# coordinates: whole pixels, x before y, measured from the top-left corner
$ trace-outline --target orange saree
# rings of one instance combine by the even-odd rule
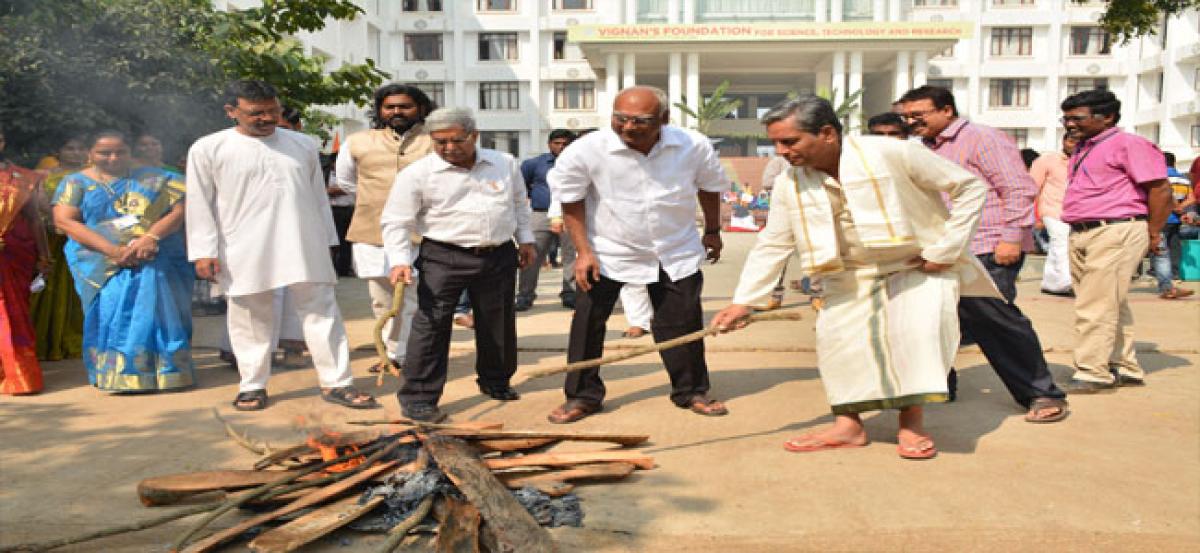
[[[35,233],[40,227],[30,220],[24,207],[32,198],[40,179],[37,173],[0,161],[0,394],[26,394],[40,392],[43,386],[41,369],[36,356],[35,340],[29,308],[30,288],[37,262],[37,239]]]

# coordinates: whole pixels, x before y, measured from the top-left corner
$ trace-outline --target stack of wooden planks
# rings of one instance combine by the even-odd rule
[[[637,470],[654,468],[654,459],[630,447],[646,443],[647,435],[634,435],[504,430],[498,423],[427,425],[400,420],[370,423],[386,430],[337,434],[335,438],[313,440],[266,454],[249,470],[225,470],[183,473],[147,478],[138,485],[138,497],[148,507],[220,497],[222,502],[174,542],[171,551],[198,552],[212,551],[259,527],[265,528],[248,544],[257,553],[295,551],[377,509],[385,499],[378,495],[362,501],[364,489],[405,472],[415,473],[436,466],[462,494],[429,495],[408,518],[392,529],[382,551],[390,551],[408,538],[407,534],[431,513],[438,522],[437,551],[556,551],[552,538],[508,491],[530,487],[555,498],[571,492],[578,483],[622,479]],[[226,512],[236,508],[252,508],[258,513],[222,530],[194,540],[208,524]],[[597,442],[620,447],[583,451],[548,451],[562,442]]]

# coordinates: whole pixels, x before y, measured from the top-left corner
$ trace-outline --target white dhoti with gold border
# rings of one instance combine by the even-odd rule
[[[824,309],[819,313],[816,328],[818,366],[833,414],[849,414],[878,409],[899,408],[947,400],[947,375],[960,341],[957,311],[959,281],[953,273],[928,274],[912,269],[884,275],[865,271],[850,271],[824,276]]]

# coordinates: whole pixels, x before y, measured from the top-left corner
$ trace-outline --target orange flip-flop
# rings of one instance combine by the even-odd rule
[[[786,451],[797,453],[803,453],[834,449],[858,448],[863,447],[868,443],[859,444],[829,440],[823,438],[819,438],[814,435],[804,435],[784,442],[783,447]],[[803,445],[798,445],[799,441],[810,441],[814,443]]]
[[[920,443],[929,447],[911,447],[900,444],[897,445],[897,452],[900,457],[904,459],[915,460],[922,460],[931,459],[937,456],[938,452],[931,439],[926,438]]]

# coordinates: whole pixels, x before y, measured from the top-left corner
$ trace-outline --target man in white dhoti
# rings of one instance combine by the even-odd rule
[[[389,279],[390,266],[402,264],[413,265],[414,259],[390,260],[383,245],[380,216],[397,174],[408,165],[432,152],[432,143],[423,126],[424,118],[437,107],[419,88],[409,85],[391,83],[378,89],[374,95],[375,112],[372,120],[374,128],[351,135],[338,152],[336,164],[336,178],[341,189],[356,196],[356,204],[346,239],[353,243],[354,270],[358,278],[367,280],[373,313],[377,319],[391,309],[394,289]],[[405,291],[401,314],[387,322],[383,330],[386,350],[392,365],[398,370],[404,364],[411,324],[418,303],[416,287],[407,287]],[[385,368],[378,364],[371,368],[371,372],[377,372]]]
[[[240,410],[259,410],[266,407],[272,340],[277,320],[273,306],[276,290],[284,288],[302,321],[304,336],[318,374],[324,400],[354,408],[378,407],[374,397],[353,388],[346,334],[334,292],[336,280],[328,248],[339,243],[326,197],[316,142],[297,132],[276,128],[282,111],[274,87],[262,81],[235,81],[226,89],[226,112],[236,126],[201,138],[190,148],[187,166],[187,223],[189,258],[195,262],[198,277],[215,282],[228,298],[227,322],[231,345],[242,377],[234,407]]]
[[[806,272],[823,277],[825,304],[816,321],[818,365],[835,420],[831,427],[787,441],[784,448],[796,452],[863,446],[868,442],[859,413],[872,410],[899,408],[898,454],[903,458],[927,459],[937,454],[933,441],[924,430],[922,404],[948,400],[946,377],[958,346],[959,332],[956,307],[960,295],[999,296],[981,265],[966,250],[985,198],[985,186],[970,173],[914,143],[881,137],[843,137],[840,122],[828,100],[808,95],[774,107],[763,118],[770,139],[792,167],[777,178],[767,223],[747,259],[731,305],[717,314],[712,323],[722,330],[742,327],[753,306],[766,301],[792,253],[796,251]],[[954,207],[948,212],[940,194],[950,195]]]

